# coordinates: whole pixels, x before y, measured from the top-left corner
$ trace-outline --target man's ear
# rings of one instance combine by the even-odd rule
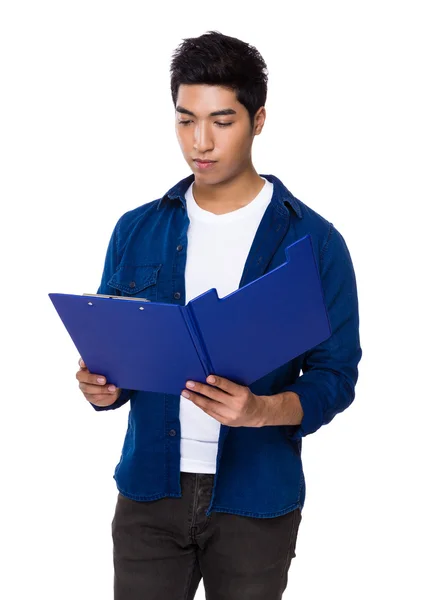
[[[263,128],[265,122],[266,116],[266,110],[264,106],[262,106],[257,112],[255,116],[254,135],[259,135],[261,132]]]

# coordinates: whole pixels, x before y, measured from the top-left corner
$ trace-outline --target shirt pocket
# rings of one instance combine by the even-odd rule
[[[162,264],[156,263],[150,263],[141,265],[121,264],[118,269],[108,281],[108,285],[120,291],[122,296],[141,297],[153,301],[157,300],[157,286],[158,274]]]

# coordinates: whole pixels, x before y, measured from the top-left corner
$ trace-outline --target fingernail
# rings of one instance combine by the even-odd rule
[[[195,388],[195,383],[193,381],[189,381],[186,383],[187,387],[193,388],[194,386]]]
[[[115,391],[116,389],[117,388],[113,385],[109,385],[111,386],[108,386],[108,390],[111,391]]]
[[[100,383],[105,383],[105,379],[101,377],[99,377],[98,379],[97,377],[97,382]]]

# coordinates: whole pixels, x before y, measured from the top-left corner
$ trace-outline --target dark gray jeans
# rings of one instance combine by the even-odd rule
[[[275,518],[255,518],[226,513],[212,513],[208,518],[205,514],[211,499],[214,474],[201,474],[181,472],[182,498],[163,498],[153,501],[135,501],[127,498],[119,493],[112,525],[114,569],[114,600],[192,600],[202,578],[207,600],[280,600],[287,585],[287,576],[292,558],[296,556],[295,549],[299,526],[302,518],[300,508]]]

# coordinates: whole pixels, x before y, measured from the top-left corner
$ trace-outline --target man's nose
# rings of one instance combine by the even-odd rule
[[[194,138],[194,146],[198,152],[205,152],[213,147],[212,137],[209,125],[205,123],[201,124],[197,124],[195,127]]]

